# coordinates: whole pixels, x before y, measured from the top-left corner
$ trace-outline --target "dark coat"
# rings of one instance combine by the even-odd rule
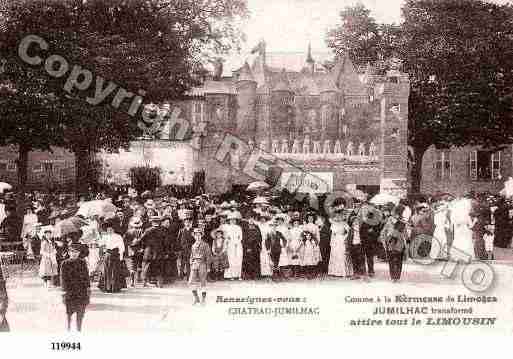
[[[145,231],[140,240],[141,244],[144,249],[143,257],[143,261],[149,261],[163,258],[165,253],[166,231],[163,227],[150,227]]]
[[[286,240],[283,236],[279,231],[271,231],[267,236],[265,243],[267,249],[270,250],[270,256],[275,266],[277,266],[279,262],[280,257],[282,248],[281,246],[281,242],[284,241],[286,245]]]
[[[243,227],[242,248],[243,246],[243,261],[242,266],[244,271],[259,271],[260,267],[260,257],[262,238],[261,233],[259,227],[251,223]]]
[[[181,251],[187,256],[191,255],[190,254],[191,248],[195,240],[192,233],[193,229],[193,228],[188,229],[184,227],[185,228],[181,228],[178,234],[178,242],[180,246]]]
[[[61,284],[64,295],[65,301],[80,300],[89,301],[89,296],[90,280],[87,266],[84,260],[80,258],[76,259],[68,259],[63,262],[61,266]]]

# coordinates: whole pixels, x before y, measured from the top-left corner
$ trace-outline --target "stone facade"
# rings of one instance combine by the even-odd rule
[[[69,186],[73,185],[75,178],[75,158],[73,154],[61,148],[55,147],[51,152],[35,151],[29,152],[28,165],[28,171],[27,184],[28,188],[53,188],[59,186]],[[6,182],[12,184],[17,184],[17,165],[18,153],[16,147],[0,147],[0,182]]]
[[[470,147],[454,148],[447,150],[437,150],[431,147],[425,154],[423,160],[421,190],[422,193],[433,194],[439,192],[447,192],[456,195],[462,195],[471,191],[498,193],[504,186],[504,182],[508,177],[513,176],[513,167],[512,146],[504,146],[503,150],[492,153],[477,147]]]

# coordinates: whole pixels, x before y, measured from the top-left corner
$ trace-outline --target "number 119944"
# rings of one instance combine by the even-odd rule
[[[52,342],[51,345],[51,349],[55,351],[79,351],[81,350],[81,346],[80,342]]]

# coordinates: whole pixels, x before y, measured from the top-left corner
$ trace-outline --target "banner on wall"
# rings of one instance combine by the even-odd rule
[[[333,191],[333,172],[284,172],[281,176],[281,186],[290,192],[313,193],[325,193]]]

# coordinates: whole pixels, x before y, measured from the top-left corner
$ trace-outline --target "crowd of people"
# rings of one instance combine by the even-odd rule
[[[169,285],[178,280],[188,280],[192,288],[193,304],[206,303],[206,286],[208,281],[269,279],[274,281],[331,276],[355,280],[372,278],[375,274],[374,265],[376,258],[388,262],[390,279],[395,282],[400,281],[403,263],[407,258],[428,257],[438,260],[449,260],[462,255],[472,259],[493,259],[493,247],[510,247],[513,232],[510,205],[504,198],[469,195],[462,198],[440,198],[434,201],[402,201],[377,205],[364,200],[349,207],[346,201],[336,202],[327,212],[290,204],[276,205],[280,200],[271,202],[267,196],[257,196],[245,201],[221,201],[214,196],[204,195],[180,199],[168,196],[155,196],[148,192],[143,195],[129,193],[113,198],[98,198],[110,204],[111,212],[84,216],[79,209],[87,200],[82,198],[76,203],[61,196],[48,203],[43,196],[31,196],[23,219],[18,216],[9,196],[4,197],[0,212],[0,244],[21,241],[27,257],[39,262],[39,274],[45,286],[62,286],[63,290],[80,293],[70,296],[69,311],[81,313],[87,304],[90,283],[96,283],[103,292],[118,292],[124,288]],[[63,232],[63,220],[76,227]]]

